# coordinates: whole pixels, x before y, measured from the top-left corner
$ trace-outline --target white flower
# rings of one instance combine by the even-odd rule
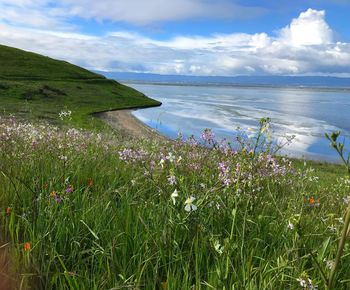
[[[336,232],[337,229],[336,228],[333,224],[327,228],[332,232]]]
[[[174,175],[170,175],[167,180],[168,180],[169,184],[172,185],[173,185],[177,183],[176,181],[176,177]]]
[[[61,111],[59,114],[59,118],[62,120],[66,118],[70,119],[71,117],[72,112],[69,110],[67,111]]]
[[[164,166],[164,162],[165,162],[163,158],[162,158],[159,163],[159,166],[160,164],[163,169]]]
[[[326,262],[326,266],[328,269],[332,269],[334,265],[334,261],[332,260],[327,260]]]
[[[171,198],[173,202],[174,206],[176,203],[176,199],[179,195],[178,196],[178,191],[175,189],[173,193],[171,194]]]
[[[59,155],[58,158],[63,161],[67,161],[68,159],[68,157],[63,155]]]
[[[318,286],[317,285],[313,285],[312,280],[309,278],[306,279],[308,280],[301,278],[297,278],[299,279],[295,279],[300,283],[300,286],[304,289],[313,290],[317,290],[318,288]]]
[[[307,280],[301,279],[303,278],[300,278],[296,279],[300,284],[301,287],[306,288],[308,285],[306,281]]]
[[[255,137],[256,134],[254,129],[250,127],[248,128],[247,129],[247,135],[250,140],[252,138]]]
[[[290,222],[289,221],[287,228],[291,230],[295,229],[294,228],[294,225]]]
[[[345,204],[349,204],[350,202],[350,196],[346,196],[348,197],[344,197],[343,200]]]
[[[166,159],[170,161],[168,162],[173,162],[177,159],[176,158],[172,153],[173,152],[169,152],[168,156],[166,156]]]
[[[336,219],[339,223],[344,224],[344,220],[341,216],[340,218],[335,218],[335,221]]]
[[[220,242],[216,240],[214,243],[214,247],[215,251],[221,255],[223,252],[224,248],[220,243]]]
[[[195,199],[195,197],[191,196],[192,197],[187,198],[185,202],[185,211],[187,211],[188,212],[197,210],[197,206],[193,204],[193,202]]]

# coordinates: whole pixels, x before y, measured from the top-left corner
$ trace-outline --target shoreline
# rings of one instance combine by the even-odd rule
[[[172,140],[144,123],[135,117],[131,112],[143,108],[136,108],[134,109],[127,109],[115,110],[103,112],[95,113],[94,115],[99,118],[114,129],[118,131],[134,137],[140,138],[153,139],[160,141],[172,141]]]

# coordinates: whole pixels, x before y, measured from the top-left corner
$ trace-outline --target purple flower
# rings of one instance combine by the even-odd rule
[[[230,174],[230,167],[224,162],[220,162],[218,166],[218,168],[220,171],[219,175],[219,179],[225,186],[229,186],[232,182]]]
[[[68,186],[65,190],[66,193],[72,193],[73,192],[73,188],[70,184],[70,186]]]
[[[214,137],[215,137],[213,132],[211,131],[212,130],[207,128],[202,132],[201,137],[205,142],[212,143],[214,141]]]
[[[119,153],[120,159],[127,162],[128,161],[134,162],[142,160],[145,160],[148,155],[148,152],[144,151],[143,149],[135,150],[125,148],[121,151],[119,151]]]
[[[189,145],[194,147],[198,145],[198,143],[196,139],[195,139],[193,135],[189,137],[187,141],[187,142]]]
[[[62,198],[61,198],[58,196],[56,196],[55,199],[56,203],[58,203],[58,204],[62,202]]]

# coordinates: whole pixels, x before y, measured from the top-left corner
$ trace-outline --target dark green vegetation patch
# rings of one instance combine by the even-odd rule
[[[97,112],[118,109],[161,105],[160,103],[131,88],[109,79],[64,61],[55,60],[44,56],[5,46],[0,45],[0,115],[8,115],[13,114],[20,118],[27,119],[45,119],[55,123],[59,120],[58,113],[63,110],[72,110],[72,123],[77,126],[88,127],[99,125],[99,121],[91,116],[92,113]]]

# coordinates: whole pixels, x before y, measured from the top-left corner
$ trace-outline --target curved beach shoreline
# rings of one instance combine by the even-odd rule
[[[131,114],[133,110],[129,109],[125,109],[123,110],[117,110],[105,112],[97,113],[96,116],[100,118],[114,129],[115,129],[131,136],[139,138],[155,139],[163,141],[169,141],[170,139],[165,136],[161,134],[156,130],[148,126],[144,123]]]

